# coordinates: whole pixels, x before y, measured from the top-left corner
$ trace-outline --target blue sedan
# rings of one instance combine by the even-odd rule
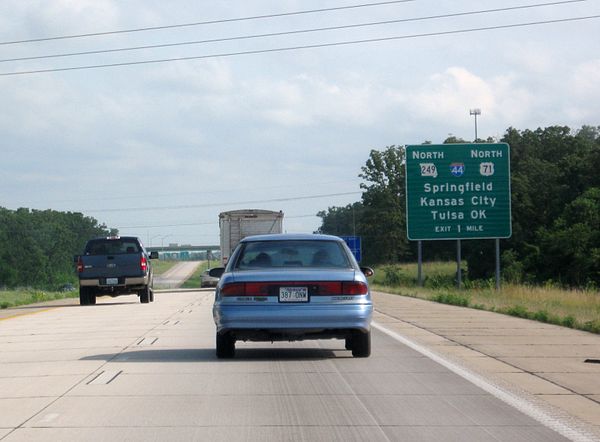
[[[360,268],[343,240],[335,236],[278,234],[253,236],[243,239],[232,255],[226,267],[211,269],[210,276],[221,277],[216,289],[213,315],[216,326],[216,353],[218,358],[230,358],[235,355],[235,341],[289,341],[313,339],[344,339],[346,348],[356,357],[369,357],[371,350],[370,326],[373,307],[367,279],[374,272],[369,268]]]

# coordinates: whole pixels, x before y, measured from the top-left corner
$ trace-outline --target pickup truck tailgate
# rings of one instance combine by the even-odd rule
[[[80,274],[80,278],[102,278],[128,276],[143,276],[144,274],[140,264],[140,254],[120,254],[118,255],[110,255],[82,256],[83,266],[83,270]]]

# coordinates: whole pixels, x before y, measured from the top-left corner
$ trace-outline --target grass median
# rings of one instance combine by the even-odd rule
[[[79,298],[78,284],[75,281],[71,290],[58,290],[30,288],[19,288],[7,290],[0,290],[0,309],[5,309],[13,307],[69,298]],[[161,275],[180,261],[173,261],[153,260],[152,263],[155,276]]]
[[[201,276],[204,271],[209,268],[209,262],[203,261],[200,265],[195,271],[181,286],[181,288],[201,288]],[[218,266],[218,262],[212,261],[212,267]]]
[[[495,281],[464,281],[464,288],[460,290],[455,287],[456,263],[446,262],[423,263],[424,287],[417,286],[417,264],[405,264],[381,266],[376,268],[376,273],[371,282],[372,289],[400,295],[414,297],[431,301],[491,311],[596,333],[600,333],[600,292],[596,290],[581,290],[565,289],[554,285],[538,286],[503,283],[499,291],[495,290]]]
[[[162,275],[173,267],[181,261],[171,260],[153,260],[152,263],[153,270],[155,278],[156,277]]]

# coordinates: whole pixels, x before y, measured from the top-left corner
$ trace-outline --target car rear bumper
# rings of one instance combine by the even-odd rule
[[[124,287],[143,286],[148,285],[149,281],[149,276],[143,276],[139,277],[119,277],[119,284],[114,285],[109,285],[105,283],[106,278],[100,278],[80,279],[79,284],[84,287],[103,287],[107,288],[114,287]]]
[[[323,306],[291,305],[236,306],[215,304],[213,308],[213,315],[218,333],[237,332],[241,335],[248,335],[265,336],[265,340],[270,336],[294,336],[301,337],[305,334],[307,339],[318,338],[320,334],[329,336],[336,335],[336,329],[345,334],[350,330],[369,332],[373,309],[372,304],[343,304]],[[259,332],[253,334],[251,331]]]

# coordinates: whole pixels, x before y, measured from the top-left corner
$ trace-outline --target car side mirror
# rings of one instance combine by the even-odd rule
[[[150,259],[159,259],[159,253],[157,251],[154,251],[150,252],[150,256],[149,254]]]
[[[209,270],[209,276],[217,278],[221,278],[222,274],[224,273],[225,269],[224,267],[216,267]]]
[[[374,275],[375,273],[373,269],[369,267],[360,267],[360,269],[366,277],[370,277]]]

